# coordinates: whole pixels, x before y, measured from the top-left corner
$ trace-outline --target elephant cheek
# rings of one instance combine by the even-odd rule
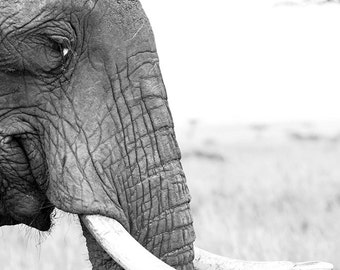
[[[129,229],[129,223],[120,204],[117,196],[117,192],[111,182],[105,175],[100,165],[93,163],[94,157],[88,153],[86,144],[79,142],[77,145],[77,153],[61,146],[56,154],[47,155],[49,171],[50,171],[48,189],[46,194],[51,203],[63,211],[78,214],[99,214],[119,220],[128,231]]]

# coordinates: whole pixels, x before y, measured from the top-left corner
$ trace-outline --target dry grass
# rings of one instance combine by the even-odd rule
[[[56,225],[52,228],[51,234],[43,233],[39,233],[35,230],[23,226],[11,227],[7,227],[0,230],[0,270],[6,270],[79,270],[91,269],[91,265],[88,261],[87,251],[85,247],[85,240],[82,236],[80,225],[77,222],[77,217],[59,212],[57,215]]]
[[[264,129],[248,129],[245,133],[224,129],[220,130],[197,126],[189,131],[178,134],[183,154],[183,162],[192,196],[192,208],[197,236],[197,246],[231,257],[252,260],[291,260],[295,261],[320,260],[332,262],[336,267],[340,268],[340,257],[336,255],[340,249],[340,163],[340,143],[336,140],[308,140],[278,139],[277,133]],[[84,241],[74,217],[65,214],[57,219],[57,223],[50,236],[42,236],[23,227],[0,229],[0,269],[9,270],[32,269],[36,270],[69,269],[89,269]]]

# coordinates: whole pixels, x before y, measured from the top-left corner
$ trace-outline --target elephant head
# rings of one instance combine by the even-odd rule
[[[152,253],[176,269],[192,269],[194,233],[189,205],[190,198],[180,160],[180,153],[175,137],[173,123],[161,74],[152,30],[139,2],[134,0],[0,0],[0,199],[0,225],[11,225],[22,223],[43,231],[49,230],[51,223],[51,213],[55,207],[64,211],[80,215],[100,215],[117,220],[136,240]],[[91,262],[94,269],[115,269],[120,268],[106,254],[83,225]]]

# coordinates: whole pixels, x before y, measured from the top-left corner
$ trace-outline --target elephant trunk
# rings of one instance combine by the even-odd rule
[[[49,199],[55,206],[63,211],[87,215],[97,214],[116,219],[140,243],[152,253],[177,269],[192,269],[193,251],[192,244],[195,238],[189,206],[190,197],[180,159],[181,155],[175,136],[172,117],[168,106],[168,102],[155,51],[145,51],[128,57],[127,67],[110,67],[110,62],[106,67],[110,72],[101,72],[95,71],[87,74],[77,71],[82,83],[92,79],[98,81],[102,88],[84,88],[80,96],[74,98],[79,101],[63,108],[64,115],[55,119],[47,130],[45,149],[47,149],[50,180],[47,195]],[[95,269],[111,269],[101,267],[103,260],[102,251],[85,230],[90,256]],[[83,100],[100,94],[104,97],[100,99]],[[104,260],[106,265],[115,264],[111,259]],[[64,128],[71,125],[73,128]]]
[[[87,215],[97,214],[116,219],[139,243],[156,256],[177,269],[193,269],[192,262],[194,257],[192,244],[195,238],[189,204],[190,197],[180,159],[181,155],[175,136],[173,122],[168,105],[166,93],[158,64],[157,54],[151,50],[129,57],[128,68],[112,68],[117,72],[109,76],[100,78],[103,85],[106,105],[91,99],[91,106],[98,108],[94,114],[79,102],[79,107],[74,106],[77,112],[75,119],[67,118],[69,122],[82,123],[80,132],[65,128],[66,135],[59,135],[61,128],[52,132],[54,141],[59,141],[66,137],[75,143],[58,144],[58,148],[54,149],[56,144],[50,142],[50,153],[57,153],[57,155],[50,154],[50,175],[57,178],[50,182],[48,195],[52,203],[64,211]],[[95,269],[117,269],[116,264],[101,248],[84,228],[91,261]],[[93,88],[85,89],[87,96],[93,96],[90,91],[98,91]],[[97,74],[92,73],[83,80],[89,79]]]
[[[106,214],[106,216],[116,218],[139,243],[157,257],[177,269],[193,269],[192,262],[194,258],[193,245],[195,237],[189,205],[190,197],[185,177],[180,161],[181,155],[175,136],[173,122],[168,104],[166,92],[159,67],[157,55],[153,49],[128,57],[128,64],[126,69],[117,67],[117,75],[110,78],[111,82],[112,96],[116,106],[112,114],[114,131],[118,145],[113,147],[109,145],[116,160],[113,167],[111,161],[109,167],[103,161],[96,171],[103,172],[102,181],[106,182],[105,177],[109,179],[108,184],[112,189],[105,192],[112,192],[109,196],[122,211],[121,215],[114,215]],[[106,269],[111,269],[107,266],[112,264],[112,269],[117,269],[114,263],[103,251],[85,229],[84,234],[87,240],[90,257],[95,269],[101,269],[104,261]]]
[[[192,262],[194,257],[192,244],[195,238],[189,206],[189,197],[187,188],[185,182],[185,178],[178,160],[163,165],[156,175],[148,177],[129,189],[129,194],[126,195],[127,201],[124,203],[122,198],[120,202],[128,205],[128,211],[126,214],[129,218],[129,232],[137,241],[153,254],[168,264],[178,269],[193,269]],[[120,269],[119,267],[101,247],[94,239],[81,220],[84,235],[86,239],[90,259],[94,270],[105,269]]]

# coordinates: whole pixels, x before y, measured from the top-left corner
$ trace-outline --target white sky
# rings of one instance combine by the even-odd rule
[[[298,5],[272,6],[279,1],[271,0],[140,0],[150,20],[154,30],[164,79],[167,88],[171,109],[176,123],[184,123],[191,119],[198,119],[213,123],[244,123],[267,122],[312,121],[340,121],[340,5]]]

